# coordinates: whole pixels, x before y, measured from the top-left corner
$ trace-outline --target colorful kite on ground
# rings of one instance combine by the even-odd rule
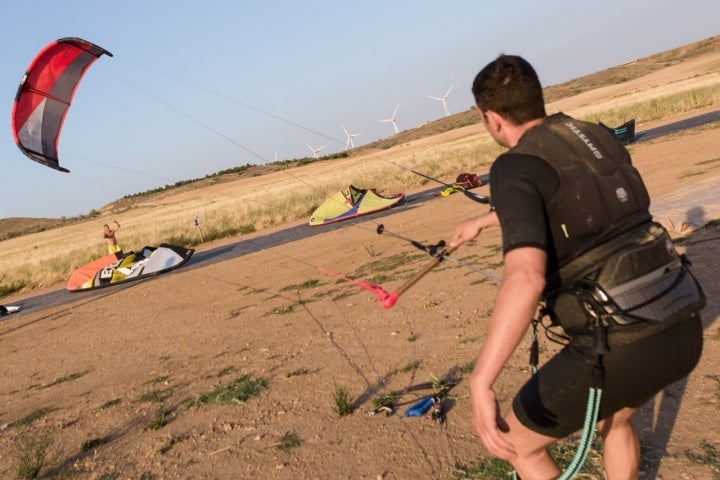
[[[178,268],[186,263],[195,252],[191,249],[162,243],[159,247],[145,247],[139,252],[122,253],[107,255],[75,270],[71,275],[67,284],[67,289],[72,292],[89,290],[123,283],[162,273]]]
[[[359,216],[386,209],[398,204],[404,200],[406,194],[400,193],[389,196],[383,196],[371,189],[360,189],[350,185],[347,189],[339,191],[322,203],[313,213],[309,223],[312,226],[323,225],[336,222],[342,220]]]
[[[79,38],[62,38],[51,43],[41,50],[30,64],[21,82],[12,108],[11,123],[13,138],[22,152],[31,159],[44,165],[63,172],[70,172],[59,165],[58,150],[58,142],[63,123],[77,86],[88,68],[103,54],[113,56],[107,50]]]

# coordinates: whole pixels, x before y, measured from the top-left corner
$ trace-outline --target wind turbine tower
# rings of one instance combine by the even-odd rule
[[[450,93],[454,87],[454,83],[447,91],[443,97],[428,96],[430,98],[441,102],[444,109],[445,115],[445,116],[449,116],[450,114],[447,103],[447,98]]]
[[[346,147],[346,151],[350,149],[351,148],[355,148],[353,140],[354,137],[361,135],[361,133],[358,133],[350,134],[345,127],[341,123],[341,126],[343,130],[347,137]]]
[[[311,151],[312,151],[313,157],[314,158],[319,158],[318,156],[318,152],[325,148],[327,146],[322,146],[318,148],[313,148],[310,144],[306,142],[306,144]]]
[[[399,104],[398,104],[395,109],[392,116],[388,119],[383,119],[378,121],[383,122],[391,122],[393,126],[395,135],[396,134],[400,132],[399,131],[396,121],[398,108],[399,108]]]

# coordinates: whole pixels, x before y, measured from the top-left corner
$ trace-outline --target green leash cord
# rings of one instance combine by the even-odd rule
[[[572,478],[582,469],[592,445],[601,402],[602,391],[604,380],[603,354],[609,351],[604,327],[600,326],[595,329],[595,349],[598,353],[597,360],[593,370],[582,434],[575,455],[565,470],[556,480],[567,480]],[[539,346],[537,336],[538,319],[533,319],[532,340],[530,359],[532,366],[533,374],[537,372]],[[513,472],[513,480],[520,480],[516,472]]]
[[[581,469],[585,462],[592,445],[601,401],[602,392],[602,388],[597,388],[593,385],[589,390],[589,394],[584,425],[582,435],[576,452],[570,463],[562,474],[556,480],[565,480],[573,478]],[[596,377],[596,372],[599,368],[602,372],[602,356],[598,356],[599,361],[594,368],[593,375],[594,380]]]

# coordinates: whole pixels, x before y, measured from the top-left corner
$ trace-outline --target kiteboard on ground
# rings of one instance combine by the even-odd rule
[[[322,203],[313,213],[309,222],[311,226],[325,225],[339,221],[360,216],[390,208],[402,202],[405,198],[405,193],[400,193],[388,196],[384,196],[371,189],[361,189],[351,185],[347,188],[339,191]]]
[[[71,275],[67,284],[67,290],[73,292],[90,290],[124,283],[145,278],[167,272],[183,265],[189,260],[195,250],[168,244],[162,244],[157,247],[145,247],[139,252],[122,253],[107,255],[76,269]]]

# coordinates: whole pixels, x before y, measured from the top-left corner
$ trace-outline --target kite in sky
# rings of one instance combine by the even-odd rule
[[[58,142],[64,120],[76,89],[88,68],[103,54],[113,56],[110,52],[98,46],[79,38],[68,37],[53,41],[41,50],[31,62],[21,82],[12,108],[11,123],[13,137],[21,151],[31,159],[44,165],[63,172],[70,172],[59,165],[58,150]]]

